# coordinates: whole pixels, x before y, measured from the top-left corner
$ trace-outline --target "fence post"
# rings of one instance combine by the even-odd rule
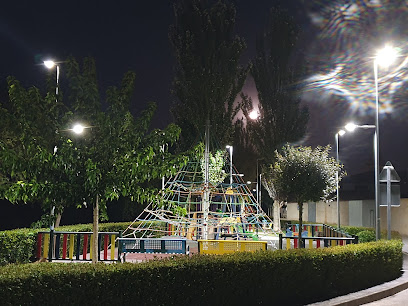
[[[122,261],[121,260],[122,246],[119,240],[118,241],[118,262]],[[122,236],[122,232],[118,232],[118,238],[121,238]],[[111,250],[112,248],[115,249],[115,245],[112,245],[111,243]]]
[[[56,242],[54,246],[55,250],[55,259],[59,259],[60,255],[60,251],[59,253],[60,247],[60,235],[62,234],[58,233],[54,235],[56,235]]]
[[[283,247],[283,241],[282,234],[279,234],[279,249],[281,250]]]
[[[97,236],[98,242],[98,250],[94,252],[96,253],[97,251],[97,257],[99,262],[101,260],[100,257],[101,241],[102,236],[99,232],[98,234],[98,238]]]
[[[76,252],[76,260],[79,260],[80,259],[80,255],[81,241],[81,235],[79,232],[77,235],[77,239],[76,243],[77,247]]]
[[[41,252],[42,240],[43,234],[39,232],[37,235],[37,251],[36,249],[37,253],[37,259],[41,259]]]
[[[54,230],[52,230],[54,229],[50,230],[50,237],[49,252],[48,256],[49,262],[52,262],[53,253],[54,243]]]

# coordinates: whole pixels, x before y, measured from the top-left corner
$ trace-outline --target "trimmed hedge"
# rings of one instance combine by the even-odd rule
[[[360,233],[361,235],[363,240],[360,242],[369,242],[370,238],[373,241],[375,241],[375,232],[376,234],[375,228],[366,227],[348,226],[344,226],[340,229],[351,235],[355,235],[359,236],[359,242],[360,240]],[[393,239],[397,239],[401,240],[401,235],[396,231],[391,231],[391,238]],[[381,234],[381,239],[387,239],[387,231],[382,229]]]
[[[1,231],[0,234],[0,266],[2,266],[11,263],[27,263],[33,260],[35,247],[36,238],[38,230],[24,229],[19,229],[15,230]]]
[[[398,241],[381,241],[369,243],[322,249],[277,251],[273,252],[267,251],[252,253],[238,253],[220,256],[207,256],[201,255],[176,257],[166,260],[159,260],[138,264],[74,264],[46,263],[19,265],[10,265],[0,268],[0,296],[2,305],[53,305],[57,304],[78,305],[116,304],[169,305],[230,305],[247,303],[251,305],[260,303],[293,305],[309,303],[360,290],[395,278],[401,275],[402,261],[402,243]]]
[[[0,231],[0,266],[13,263],[28,263],[35,260],[34,256],[36,248],[36,243],[37,233],[43,231],[49,231],[48,227],[41,229],[19,229],[3,231]],[[99,223],[99,231],[110,232],[122,232],[129,226],[130,222],[123,222],[119,223]],[[81,224],[75,225],[62,226],[55,229],[57,231],[67,231],[71,232],[80,231],[92,231],[92,224]]]

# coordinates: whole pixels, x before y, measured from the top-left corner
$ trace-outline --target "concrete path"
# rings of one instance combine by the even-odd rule
[[[345,305],[350,306],[367,304],[365,305],[374,305],[378,306],[383,305],[408,305],[408,236],[402,236],[403,244],[403,273],[401,277],[392,281],[379,285],[360,291],[341,296],[325,301],[308,305],[322,306],[331,305]]]

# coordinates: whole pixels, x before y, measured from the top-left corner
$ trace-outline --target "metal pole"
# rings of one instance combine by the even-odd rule
[[[164,190],[165,184],[165,178],[166,177],[162,176],[162,190]],[[161,150],[163,154],[164,155],[164,147],[165,149],[164,144],[161,146]],[[164,158],[164,157],[163,155],[163,160]]]
[[[233,172],[232,170],[233,164],[232,160],[233,156],[233,147],[232,144],[229,148],[230,154],[230,184],[232,189],[233,180],[232,175],[233,177]]]
[[[259,204],[259,178],[258,163],[259,159],[257,159],[256,162],[256,196],[257,204]]]
[[[374,151],[375,155],[375,202],[376,232],[376,240],[379,240],[381,238],[380,223],[379,195],[380,190],[379,189],[379,178],[378,180],[379,170],[379,103],[378,80],[378,66],[377,59],[374,59],[374,68],[375,90],[376,105],[375,128],[375,147]]]
[[[209,145],[210,139],[209,137],[210,121],[207,119],[205,135],[205,182],[204,186],[203,207],[203,239],[206,240],[208,239],[208,224],[209,202]]]
[[[337,193],[336,197],[337,203],[337,223],[339,230],[340,228],[340,215],[339,196],[339,169],[337,169],[336,174],[336,189]],[[339,165],[339,133],[337,133],[335,134],[336,146],[336,160]]]
[[[391,240],[391,168],[389,167],[387,167],[387,239],[390,240]]]
[[[261,181],[262,173],[260,173],[259,176],[260,183],[259,187],[260,186],[259,195],[259,199],[260,203],[259,201],[257,208],[258,210],[259,206],[261,206],[262,198],[262,194],[261,190],[262,186]]]
[[[59,86],[59,73],[60,73],[59,69],[59,65],[56,65],[56,102],[58,102]]]
[[[54,232],[54,226],[55,224],[54,219],[55,209],[55,205],[53,205],[50,212],[51,216],[50,235],[50,253],[49,260],[51,263],[54,253],[54,240],[53,236]],[[59,65],[56,65],[56,103],[58,103],[59,85]],[[56,145],[54,148],[54,152],[56,147]]]

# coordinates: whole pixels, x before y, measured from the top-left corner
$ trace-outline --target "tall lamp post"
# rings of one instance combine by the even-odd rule
[[[345,127],[346,131],[353,132],[356,128],[367,129],[375,129],[374,136],[374,146],[375,174],[375,202],[376,208],[375,212],[376,220],[379,220],[379,199],[378,172],[379,168],[378,157],[379,152],[378,149],[378,144],[377,140],[378,138],[377,129],[378,125],[357,125],[353,123],[348,123]],[[381,237],[377,236],[377,230],[379,233],[380,228],[379,227],[379,223],[376,222],[376,240],[381,239],[379,238]]]
[[[232,161],[233,151],[233,147],[232,145],[228,145],[225,147],[229,150],[230,156],[230,188],[232,193],[233,175],[233,171],[232,167],[233,167]],[[233,198],[232,194],[228,197],[230,197],[230,217],[232,217],[233,204]]]
[[[336,173],[336,189],[337,193],[336,197],[337,203],[337,224],[339,229],[340,227],[340,215],[339,196],[339,170],[337,170]],[[343,136],[346,132],[344,130],[340,130],[335,134],[336,148],[336,160],[338,164],[339,162],[339,136]]]
[[[379,101],[378,78],[378,66],[387,67],[394,61],[397,56],[397,50],[387,44],[383,49],[379,50],[373,62],[374,73],[375,89],[376,110],[375,123],[375,150],[376,154],[375,159],[375,198],[376,232],[376,240],[380,240],[380,218],[379,201],[380,193],[379,178],[379,115]]]
[[[260,204],[261,196],[260,197],[261,185],[261,173],[259,173],[259,161],[264,159],[262,158],[258,158],[256,161],[256,173],[257,177],[256,194],[257,203]]]
[[[49,253],[48,260],[51,262],[53,258],[54,254],[54,244],[55,242],[53,237],[54,233],[54,221],[52,218],[52,221],[50,225],[50,236]],[[71,131],[76,134],[78,134],[78,135],[83,133],[85,128],[87,128],[78,123],[71,128],[66,131]],[[51,209],[51,217],[53,217],[54,216],[55,206],[53,205]],[[54,154],[57,154],[57,146],[55,146],[54,149]]]
[[[51,69],[56,66],[56,103],[58,102],[58,98],[59,76],[59,66],[54,61],[50,60],[47,60],[43,62],[43,63],[46,68]],[[55,206],[54,205],[51,209],[51,216],[53,219],[55,208]],[[54,229],[54,222],[53,220],[50,226],[50,231],[53,231]],[[54,147],[54,152],[58,151],[57,150],[57,147]],[[75,130],[74,132],[76,133]]]
[[[58,102],[59,86],[59,65],[55,62],[51,60],[47,60],[43,62],[46,68],[51,69],[54,67],[56,67],[56,102]]]

